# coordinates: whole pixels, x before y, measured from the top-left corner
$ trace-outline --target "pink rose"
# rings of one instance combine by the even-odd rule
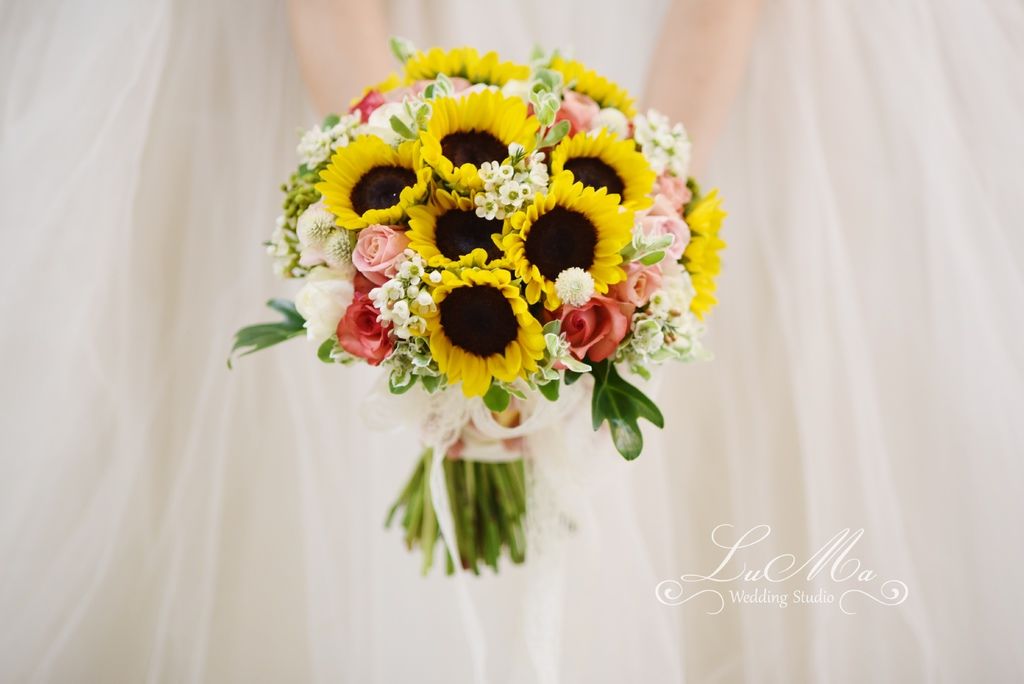
[[[573,355],[582,360],[586,357],[595,362],[603,360],[613,355],[621,341],[628,331],[630,318],[635,308],[632,304],[623,303],[605,296],[595,295],[587,303],[580,307],[563,306],[561,317],[561,329],[565,334]]]
[[[367,123],[369,119],[370,114],[386,102],[385,98],[381,92],[376,90],[370,90],[365,94],[361,100],[350,108],[349,113],[359,113],[362,123]]]
[[[588,96],[567,90],[564,94],[564,98],[556,117],[556,121],[568,120],[570,124],[569,136],[580,132],[589,131],[594,118],[598,115],[600,108],[596,102]]]
[[[654,192],[657,195],[662,195],[677,213],[681,212],[686,203],[690,201],[692,194],[686,183],[686,178],[675,176],[666,173],[658,177],[655,183]]]
[[[688,226],[680,214],[665,195],[659,194],[654,197],[654,203],[651,208],[642,212],[637,212],[637,216],[640,221],[643,232],[649,236],[656,236],[671,234],[674,238],[673,242],[666,251],[666,255],[673,260],[678,260],[682,255],[690,239],[690,232]]]
[[[393,345],[387,330],[378,320],[379,312],[366,294],[357,292],[338,325],[336,332],[339,344],[347,352],[366,361],[373,366],[379,365],[392,351]]]
[[[636,262],[630,262],[624,266],[627,276],[626,280],[610,287],[608,296],[617,300],[637,307],[645,305],[650,299],[652,294],[661,287],[662,281],[661,269],[658,265],[646,266]]]
[[[367,227],[360,231],[352,255],[352,261],[357,270],[376,285],[381,285],[395,275],[395,263],[409,245],[409,239],[399,227],[376,224]]]

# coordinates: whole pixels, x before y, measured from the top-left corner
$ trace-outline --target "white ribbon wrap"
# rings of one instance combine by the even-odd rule
[[[472,658],[475,682],[486,683],[486,646],[482,627],[464,580],[443,459],[468,425],[490,442],[477,443],[461,455],[468,461],[503,462],[524,458],[527,472],[527,514],[526,523],[529,576],[525,610],[526,645],[535,669],[538,683],[553,684],[559,680],[558,662],[564,558],[561,541],[573,526],[570,502],[578,495],[576,481],[566,458],[569,449],[585,447],[567,443],[565,422],[577,411],[586,392],[582,381],[563,387],[559,401],[551,402],[534,393],[520,405],[521,422],[512,428],[501,425],[478,397],[466,398],[457,386],[431,395],[420,392],[403,395],[407,419],[420,422],[423,445],[432,450],[429,483],[431,498],[442,539],[453,561],[458,598]],[[367,403],[368,419],[377,424],[384,412],[376,409],[384,402],[384,392],[376,392]],[[500,441],[523,437],[521,454],[499,446]],[[394,396],[390,396],[390,417],[395,415]]]

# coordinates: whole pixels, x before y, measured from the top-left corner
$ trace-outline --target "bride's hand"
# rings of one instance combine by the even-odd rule
[[[747,59],[758,17],[760,0],[674,0],[663,24],[646,88],[648,105],[685,124],[693,142],[692,175],[701,175],[746,70]]]
[[[288,10],[292,39],[302,75],[312,102],[320,114],[347,111],[349,98],[360,93],[367,83],[383,80],[393,67],[390,54],[384,47],[387,43],[388,35],[384,3],[364,0],[288,0]]]

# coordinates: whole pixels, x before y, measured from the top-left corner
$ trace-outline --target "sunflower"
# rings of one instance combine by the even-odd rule
[[[328,166],[320,174],[322,181],[314,186],[323,196],[328,209],[336,216],[338,225],[351,230],[356,230],[371,224],[392,224],[399,221],[409,206],[421,200],[426,194],[430,174],[428,170],[415,170],[418,143],[409,141],[394,149],[375,136],[362,136],[350,144],[335,151]]]
[[[696,293],[691,303],[690,309],[700,318],[717,303],[714,293],[716,289],[715,277],[719,274],[721,265],[719,253],[726,245],[719,237],[719,231],[726,214],[721,208],[721,201],[716,189],[694,202],[686,216],[686,220],[691,232],[691,238],[683,254],[682,263],[691,277]]]
[[[639,210],[650,206],[655,174],[650,165],[632,141],[620,140],[615,135],[602,130],[598,135],[594,136],[583,133],[565,139],[556,146],[551,155],[551,175],[564,171],[571,172],[575,180],[595,189],[604,187],[610,194],[619,195],[624,206]]]
[[[634,216],[633,211],[623,209],[615,196],[609,195],[606,190],[584,187],[582,183],[573,183],[570,175],[563,173],[554,180],[547,194],[536,194],[533,202],[508,220],[502,242],[507,257],[524,283],[526,299],[531,304],[538,302],[543,294],[545,307],[552,311],[561,305],[554,283],[561,272],[574,267],[586,270],[593,277],[595,291],[605,294],[610,286],[625,279],[620,250],[631,241]]]
[[[528,115],[525,103],[519,98],[507,98],[498,92],[490,90],[471,94],[466,97],[433,100],[433,110],[428,126],[420,135],[423,165],[433,168],[448,185],[480,190],[482,186],[478,171],[483,162],[500,162],[508,158],[508,145],[519,142],[528,152],[533,148],[539,123],[536,118]]]
[[[608,107],[615,108],[621,111],[630,119],[637,113],[632,99],[627,91],[608,79],[587,68],[580,62],[556,56],[552,61],[551,68],[561,74],[568,87],[577,92],[588,96],[597,102],[603,108]]]
[[[500,62],[498,54],[492,51],[481,56],[476,49],[469,47],[460,47],[446,52],[439,48],[434,48],[425,53],[419,51],[407,61],[405,67],[406,78],[408,82],[435,79],[440,72],[450,77],[464,78],[472,83],[482,83],[490,85],[501,86],[511,80],[524,80],[529,78],[530,70],[528,66],[509,62]]]
[[[489,220],[476,215],[473,198],[456,195],[439,188],[433,195],[429,204],[410,207],[408,211],[410,228],[407,234],[410,239],[410,247],[424,258],[430,267],[445,267],[469,255],[476,249],[483,249],[491,262],[502,257],[503,253],[493,238],[500,237],[503,226],[503,221]]]
[[[450,382],[462,381],[462,390],[467,397],[485,394],[494,378],[508,383],[537,369],[537,361],[543,356],[545,344],[542,326],[533,316],[508,270],[473,267],[441,271],[441,282],[431,291],[437,310],[426,315],[430,349],[440,371],[446,374]],[[477,250],[468,262],[482,264],[488,259],[483,250]]]

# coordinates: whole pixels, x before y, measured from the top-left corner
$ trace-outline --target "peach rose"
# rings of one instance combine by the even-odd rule
[[[366,294],[356,293],[351,304],[338,324],[336,333],[340,346],[349,353],[365,360],[372,366],[379,365],[391,352],[394,347],[387,330],[378,320],[379,312]]]
[[[656,180],[654,187],[654,194],[663,196],[677,213],[681,212],[684,206],[690,201],[692,194],[686,183],[686,179],[668,174],[662,174]]]
[[[395,264],[409,244],[409,239],[399,227],[376,224],[360,230],[352,256],[352,261],[357,270],[376,285],[381,285],[394,276]]]
[[[653,205],[650,209],[637,213],[643,232],[649,236],[657,236],[667,234],[673,235],[674,239],[672,244],[666,251],[666,255],[673,260],[678,260],[682,255],[690,239],[690,233],[688,225],[666,196],[660,194],[655,196]]]
[[[613,355],[629,328],[630,318],[635,308],[632,304],[617,301],[608,297],[596,295],[580,308],[564,306],[561,315],[561,329],[565,334],[573,355],[582,360],[586,357],[595,362],[601,361]]]
[[[610,287],[608,296],[621,302],[631,304],[637,307],[645,305],[655,291],[661,288],[662,282],[661,268],[657,265],[647,266],[632,261],[624,266],[627,276],[626,280]]]
[[[568,120],[570,124],[569,135],[590,130],[591,124],[600,111],[599,106],[591,97],[568,90],[564,94],[564,98],[556,117],[556,121]]]

